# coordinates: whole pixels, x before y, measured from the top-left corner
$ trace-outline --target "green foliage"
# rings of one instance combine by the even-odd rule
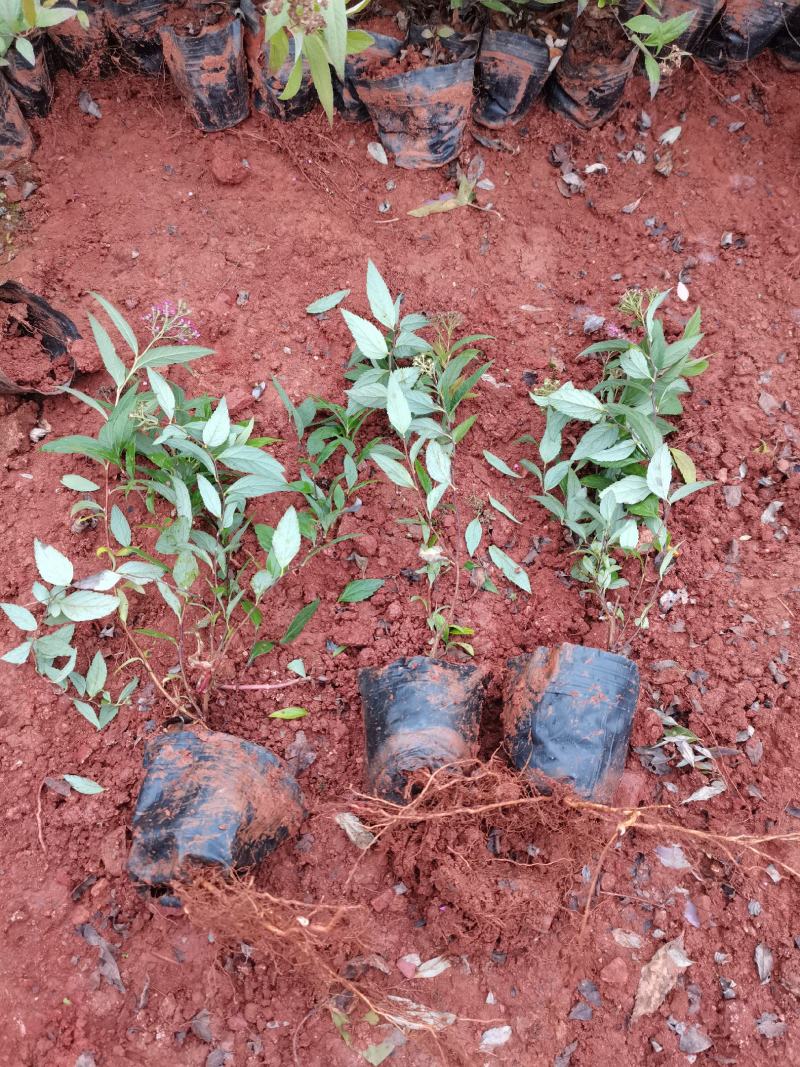
[[[362,30],[348,30],[348,18],[367,7],[369,0],[361,0],[348,9],[345,0],[274,0],[268,6],[265,16],[265,34],[269,49],[269,70],[276,74],[292,55],[293,65],[280,99],[287,100],[296,95],[300,88],[304,72],[308,71],[329,122],[333,122],[333,86],[331,67],[338,78],[344,81],[346,56],[364,51],[372,45],[374,39]]]
[[[622,24],[631,40],[642,54],[646,73],[649,81],[651,98],[655,96],[659,89],[663,67],[679,62],[684,53],[674,47],[669,47],[689,29],[697,14],[697,10],[689,10],[671,18],[661,18],[659,4],[654,0],[646,0],[647,5],[654,14],[639,14],[627,20]]]
[[[75,17],[84,28],[88,28],[88,19],[85,13],[77,9],[76,0],[63,0],[61,7],[54,7],[60,0],[0,0],[0,66],[8,65],[8,61],[3,58],[12,46],[31,66],[35,61],[34,50],[28,35],[32,30],[43,29],[60,24]],[[64,2],[71,4],[72,8],[64,6]]]
[[[708,363],[692,353],[701,340],[699,308],[691,318],[679,340],[667,344],[662,323],[655,314],[669,293],[630,291],[619,306],[641,333],[640,340],[611,340],[591,345],[581,354],[607,353],[601,381],[590,390],[577,389],[572,382],[530,394],[534,402],[546,412],[546,427],[538,445],[540,465],[526,459],[521,462],[539,480],[543,492],[535,498],[571,532],[577,545],[573,577],[588,585],[599,600],[604,616],[614,624],[625,621],[618,597],[612,604],[608,596],[629,585],[621,569],[625,558],[638,559],[644,576],[648,552],[655,556],[656,590],[680,548],[673,544],[668,524],[672,504],[713,483],[697,480],[693,461],[686,453],[666,443],[675,428],[665,417],[682,414],[681,397],[690,391],[686,378],[702,373]],[[644,628],[656,593],[635,619],[636,625]],[[589,427],[566,442],[565,433],[582,423]]]

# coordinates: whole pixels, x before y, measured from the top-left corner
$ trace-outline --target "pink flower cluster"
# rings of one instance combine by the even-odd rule
[[[142,316],[142,320],[147,326],[155,340],[170,340],[178,344],[187,344],[201,336],[194,322],[188,317],[189,309],[183,300],[176,303],[171,300],[166,299],[159,303],[152,305],[148,313]]]

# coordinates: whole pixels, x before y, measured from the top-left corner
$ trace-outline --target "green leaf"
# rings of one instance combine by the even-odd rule
[[[64,774],[63,778],[76,792],[86,795],[95,795],[103,792],[104,788],[94,781],[85,777],[69,774]]]
[[[530,581],[527,573],[521,565],[517,563],[496,545],[491,545],[488,550],[491,560],[501,571],[507,579],[527,593],[531,593]]]
[[[316,598],[299,610],[291,622],[285,633],[280,639],[280,644],[285,645],[289,644],[295,640],[302,632],[305,627],[316,612],[320,603],[320,598]]]
[[[119,544],[123,547],[128,547],[131,545],[132,537],[131,529],[127,519],[123,513],[117,505],[113,505],[109,523],[109,527],[111,532]]]
[[[303,50],[308,60],[312,80],[321,104],[331,125],[333,121],[333,88],[329,63],[325,48],[319,37],[315,34],[311,34],[305,37]]]
[[[19,665],[25,662],[28,658],[33,642],[29,640],[13,648],[1,656],[0,660],[15,665]]]
[[[107,678],[107,666],[104,658],[101,652],[97,651],[94,656],[86,675],[86,693],[89,698],[96,696],[102,690]]]
[[[397,1046],[395,1041],[391,1038],[387,1038],[379,1044],[370,1044],[361,1054],[362,1059],[374,1067],[379,1067],[395,1050]],[[504,9],[510,14],[512,13],[497,0],[482,0],[483,6],[491,6],[498,5],[499,8]]]
[[[347,31],[346,46],[347,55],[357,54],[370,48],[374,43],[374,39],[369,33],[356,29]]]
[[[382,362],[388,357],[388,349],[386,341],[383,335],[373,323],[345,309],[341,309],[341,313],[350,332],[354,339],[359,350],[364,357],[374,362]]]
[[[650,87],[650,96],[652,100],[657,93],[660,85],[661,75],[660,66],[653,56],[644,46],[640,46],[643,53],[644,64]]]
[[[645,499],[650,493],[649,485],[645,478],[635,475],[625,477],[609,486],[601,495],[611,494],[619,504],[635,504]]]
[[[105,617],[116,610],[119,602],[116,596],[112,596],[102,593],[86,590],[77,590],[59,601],[58,607],[61,613],[73,622],[91,621]]]
[[[138,634],[159,640],[165,640],[177,645],[175,637],[162,631],[150,628],[138,628],[134,631]]]
[[[465,532],[465,541],[468,552],[471,558],[479,546],[482,536],[482,527],[479,519],[476,517],[470,521]]]
[[[56,549],[35,539],[34,544],[34,553],[37,569],[41,578],[52,585],[57,586],[67,586],[72,582],[74,571],[73,565],[70,560]]]
[[[557,464],[545,471],[543,482],[543,489],[547,492],[559,485],[567,475],[571,468],[571,463],[568,459]]]
[[[390,375],[387,384],[386,409],[389,420],[395,431],[404,438],[412,422],[412,414],[407,400],[403,392],[401,372],[395,369]]]
[[[309,314],[313,314],[318,315],[333,309],[350,294],[351,289],[343,289],[318,299],[307,306],[305,310]]]
[[[477,414],[473,414],[464,419],[452,432],[452,437],[455,444],[458,444],[467,434],[473,425],[477,418]]]
[[[201,474],[197,474],[197,480],[198,490],[205,506],[212,515],[217,518],[221,518],[222,514],[222,505],[219,493],[214,485],[205,477]]]
[[[134,355],[138,355],[139,350],[137,340],[134,332],[122,314],[106,299],[98,293],[92,292],[90,295],[103,307],[112,322]]]
[[[96,729],[100,729],[100,723],[94,708],[91,704],[73,697],[73,704],[80,714]]]
[[[270,718],[288,721],[299,719],[308,715],[308,710],[302,707],[296,706],[289,706],[273,712],[269,714]]]
[[[509,477],[517,479],[523,477],[518,473],[513,471],[503,460],[485,449],[483,452],[484,457],[489,464],[501,473]]]
[[[669,497],[669,503],[673,504],[702,489],[709,487],[716,483],[707,480],[681,486]]]
[[[218,457],[219,461],[231,470],[241,473],[258,475],[271,478],[279,485],[286,485],[283,465],[271,455],[261,449],[247,445],[234,445],[221,452]],[[275,381],[276,387],[280,384]]]
[[[293,98],[299,91],[302,81],[304,71],[303,67],[302,44],[303,35],[299,33],[293,35],[294,40],[293,45],[296,58],[283,90],[279,95],[279,100],[287,100]]]
[[[654,453],[648,465],[646,479],[650,491],[663,500],[668,500],[672,474],[672,461],[669,448],[666,444],[662,444]]]
[[[32,44],[28,38],[20,35],[14,40],[14,44],[17,51],[26,61],[33,68],[36,63],[36,56]]]
[[[300,550],[301,538],[298,517],[294,506],[288,508],[279,521],[272,537],[271,550],[279,567],[282,571],[286,569]]]
[[[402,488],[414,489],[414,482],[408,470],[400,463],[396,460],[377,452],[373,452],[370,457],[375,463],[387,476],[392,482]]]
[[[213,354],[213,350],[199,346],[183,345],[170,345],[152,349],[140,359],[138,365],[139,369],[145,369],[149,367],[161,367],[179,364],[186,364],[204,356]]]
[[[557,411],[571,418],[595,423],[603,416],[603,406],[599,399],[591,392],[577,389],[572,382],[566,382],[558,389],[548,395],[540,405],[551,407]],[[535,401],[539,404],[541,398],[535,397]]]
[[[174,581],[180,590],[188,591],[196,580],[199,575],[199,566],[197,560],[192,552],[188,550],[184,550],[179,553],[172,572]]]
[[[451,484],[451,462],[450,455],[437,440],[433,439],[428,442],[426,449],[426,465],[429,475],[437,482],[447,486]]]
[[[619,359],[619,365],[623,372],[630,378],[636,380],[652,380],[653,373],[643,352],[638,347],[632,347],[625,352],[620,354]]]
[[[36,619],[28,609],[23,606],[10,603],[0,603],[0,608],[7,616],[16,628],[25,632],[33,632],[37,630],[38,625]]]
[[[688,454],[681,450],[676,448],[671,448],[670,451],[673,459],[683,479],[684,483],[690,484],[695,482],[697,475],[696,467],[693,460]]]
[[[124,364],[117,354],[113,342],[105,329],[90,312],[88,317],[93,334],[105,368],[119,390],[124,384],[127,377],[127,371]]]
[[[49,442],[45,442],[40,451],[57,454],[76,454],[85,456],[99,462],[110,461],[113,457],[113,453],[93,438],[83,435],[71,435]]]
[[[367,296],[373,316],[387,329],[394,330],[397,325],[397,311],[389,290],[383,278],[370,258],[367,265],[366,284]]]
[[[611,446],[617,441],[619,433],[618,427],[612,423],[600,423],[592,426],[583,434],[571,457],[573,463],[592,456],[596,452],[603,450]]]
[[[261,640],[254,643],[250,652],[247,663],[248,666],[261,656],[270,653],[274,647],[274,642],[267,640]]]
[[[67,474],[61,477],[61,484],[68,488],[77,492],[91,492],[98,491],[100,487],[96,484],[88,479],[76,474]]]
[[[226,399],[223,397],[212,415],[203,428],[202,437],[203,444],[210,449],[219,447],[227,443],[230,432],[230,421]]]
[[[287,669],[302,678],[307,677],[307,674],[304,662],[301,658],[297,658],[287,663]]]
[[[281,28],[268,35],[268,68],[272,74],[279,72],[289,57],[289,39],[284,29]],[[288,14],[288,5],[284,5],[284,9]],[[267,14],[268,20],[274,17]]]
[[[149,383],[159,405],[164,412],[168,420],[172,421],[175,411],[175,396],[171,387],[164,377],[152,368],[147,368],[147,375]]]
[[[349,582],[340,595],[338,599],[338,603],[358,603],[366,600],[373,596],[385,583],[385,579],[357,579]]]
[[[514,523],[521,524],[521,520],[517,519],[503,504],[490,495],[489,496],[489,501],[492,507]]]

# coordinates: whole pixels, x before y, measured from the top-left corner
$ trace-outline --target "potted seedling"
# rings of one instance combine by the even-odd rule
[[[578,790],[599,799],[608,795],[621,772],[638,692],[638,673],[634,664],[619,652],[629,646],[632,636],[646,629],[664,577],[679,553],[669,526],[673,505],[713,483],[699,480],[692,457],[668,441],[677,428],[669,419],[682,413],[681,397],[690,392],[687,379],[704,372],[708,361],[693,354],[702,339],[699,309],[691,316],[680,338],[668,344],[657,311],[669,293],[628,291],[619,307],[632,319],[631,337],[598,342],[581,354],[607,354],[601,378],[592,389],[577,389],[572,382],[547,382],[531,394],[534,403],[546,413],[546,429],[538,441],[527,435],[521,440],[538,444],[539,464],[523,457],[519,463],[539,481],[542,492],[534,498],[566,528],[574,544],[573,578],[582,584],[608,630],[609,651],[565,645],[557,649],[543,649],[513,662],[506,697],[505,727],[509,747],[516,766],[552,777],[568,778]],[[625,571],[639,570],[626,606],[623,593],[630,588]]]

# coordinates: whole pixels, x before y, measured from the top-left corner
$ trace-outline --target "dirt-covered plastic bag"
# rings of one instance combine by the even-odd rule
[[[8,64],[1,69],[26,118],[44,117],[49,114],[52,107],[54,91],[49,68],[46,46],[48,42],[47,36],[39,32],[29,38],[34,54],[33,64],[14,48],[9,49],[4,58]]]
[[[710,26],[699,53],[702,59],[714,69],[719,70],[745,63],[765,50],[777,33],[784,28],[786,19],[798,5],[798,0],[727,0],[715,22]]]
[[[358,681],[363,706],[366,747],[366,776],[368,789],[376,795],[398,802],[403,802],[408,775],[420,769],[430,769],[475,756],[486,677],[481,669],[472,664],[456,664],[445,661],[418,656],[401,658],[382,668],[366,668],[360,671]]]
[[[566,643],[554,648],[538,647],[534,653],[510,659],[504,693],[503,723],[506,743],[513,765],[546,791],[549,779],[567,784],[579,794],[597,801],[610,801],[624,767],[639,690],[639,668],[627,658],[601,650]]]
[[[194,729],[183,729],[156,737],[146,748],[144,760],[145,773],[132,822],[132,843],[127,867],[133,880],[152,887],[164,887],[187,878],[192,865],[214,866],[228,872],[250,868],[297,832],[304,815],[300,788],[282,761],[269,750],[232,735]]]
[[[35,146],[32,132],[6,79],[0,70],[0,167],[6,167],[26,159],[30,158]]]
[[[169,9],[169,0],[104,0],[105,22],[112,42],[128,65],[141,73],[151,75],[160,73],[163,69],[163,54],[158,28]]]
[[[485,29],[476,61],[476,80],[477,96],[473,112],[474,121],[490,128],[499,128],[520,121],[540,94],[549,76],[551,59],[549,46],[544,39],[522,33]]]
[[[243,121],[249,114],[249,88],[241,22],[230,18],[218,24],[199,26],[190,30],[180,30],[173,26],[162,28],[161,35],[164,59],[174,83],[199,128],[207,133],[227,129]]]
[[[75,373],[75,363],[70,354],[70,346],[81,337],[71,318],[51,306],[45,299],[16,282],[7,282],[0,286],[0,394],[27,394],[47,396],[62,392],[70,385]]]
[[[403,45],[400,39],[369,31],[374,43],[363,52],[350,56],[345,65],[345,77],[343,82],[334,79],[334,103],[337,110],[347,121],[358,122],[369,121],[369,111],[359,97],[356,84],[358,78],[362,76],[365,68],[376,61],[386,61],[398,55]]]
[[[776,55],[780,63],[785,69],[793,71],[800,71],[800,3],[790,12],[784,12],[783,24],[770,42],[770,47]]]

